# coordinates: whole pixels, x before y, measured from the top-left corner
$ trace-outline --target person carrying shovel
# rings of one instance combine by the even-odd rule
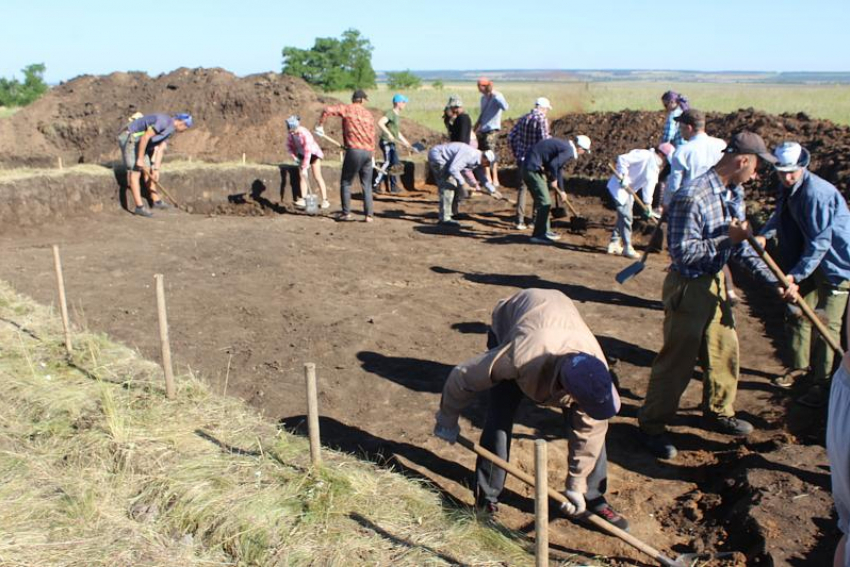
[[[159,148],[176,132],[182,132],[193,126],[193,119],[190,114],[183,113],[172,116],[165,114],[146,115],[131,121],[118,136],[118,140],[124,164],[129,173],[129,183],[135,207],[132,214],[149,218],[153,214],[145,207],[141,195],[141,176],[144,171],[148,171],[154,184],[159,181],[159,169],[163,153]],[[153,207],[161,210],[169,207],[160,197],[156,190],[151,186],[150,193]]]
[[[766,284],[774,286],[780,294],[786,293],[773,274],[745,241],[751,236],[749,224],[736,218],[729,205],[729,189],[743,184],[755,176],[759,158],[770,163],[776,162],[759,135],[749,132],[742,132],[735,135],[717,164],[676,193],[668,211],[668,248],[672,262],[663,285],[662,298],[664,306],[663,345],[653,363],[644,403],[638,413],[638,438],[656,457],[668,459],[677,455],[677,449],[665,432],[667,425],[675,415],[681,398],[693,375],[694,363],[698,360],[703,370],[703,428],[730,435],[745,436],[753,431],[751,424],[735,416],[734,406],[739,376],[739,349],[734,317],[721,268],[731,259],[741,264]]]
[[[638,256],[631,243],[634,197],[628,189],[636,193],[641,193],[643,203],[650,208],[659,176],[665,162],[676,148],[670,143],[663,143],[656,148],[650,149],[636,149],[617,157],[616,173],[608,180],[607,188],[617,206],[617,221],[607,248],[607,254],[621,254],[628,258],[637,258]],[[647,209],[643,214],[648,220],[651,216],[651,211]]]
[[[488,351],[453,368],[444,387],[434,429],[435,436],[451,443],[456,442],[460,431],[458,420],[461,412],[480,392],[489,391],[489,406],[479,445],[507,461],[509,457],[514,416],[523,399],[562,409],[568,446],[566,492],[567,503],[561,506],[562,512],[571,517],[579,517],[589,512],[624,530],[628,529],[628,521],[614,510],[605,499],[607,484],[607,457],[605,439],[609,419],[618,413],[621,402],[600,346],[571,300],[558,290],[526,289],[498,302],[492,314],[492,325],[488,333]],[[506,472],[480,457],[476,464],[476,507],[492,514],[498,510],[498,499],[505,485]]]
[[[558,192],[562,200],[567,200],[563,182],[562,168],[570,161],[585,153],[590,151],[591,139],[584,135],[577,135],[574,140],[564,140],[556,138],[544,139],[533,146],[526,155],[523,166],[523,180],[528,187],[533,197],[535,214],[535,223],[530,242],[538,244],[549,244],[559,240],[560,236],[550,230],[550,213],[551,203],[546,176],[550,178],[552,188]]]

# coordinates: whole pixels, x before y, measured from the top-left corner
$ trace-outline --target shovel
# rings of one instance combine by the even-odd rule
[[[843,351],[840,345],[832,335],[824,324],[811,307],[798,295],[795,304],[801,310],[803,315],[811,322],[827,343],[839,356],[843,355]],[[781,269],[760,244],[753,235],[749,235],[747,239],[749,243],[755,251],[765,263],[783,287],[788,287],[789,283],[786,276]]]
[[[693,567],[695,560],[701,560],[707,558],[721,558],[731,556],[732,553],[722,553],[711,555],[706,554],[688,553],[680,555],[674,560],[637,538],[591,513],[586,512],[580,519],[609,534],[616,537],[651,557],[661,565],[665,567]],[[491,452],[463,436],[458,434],[457,443],[496,465],[505,471],[533,488],[535,484],[534,477],[520,470]],[[568,503],[567,498],[562,494],[549,487],[548,496],[559,503]]]
[[[581,216],[569,200],[565,192],[558,192],[561,198],[567,206],[572,214],[570,221],[570,231],[574,233],[581,234],[585,233],[588,228],[588,218]]]
[[[646,261],[650,252],[656,248],[660,250],[662,246],[655,246],[657,239],[663,239],[663,226],[659,221],[654,229],[649,243],[644,250],[640,259],[636,262],[628,266],[615,275],[615,280],[621,285],[638,275],[645,267]]]
[[[151,172],[148,168],[144,168],[143,171],[148,177],[166,197],[174,206],[174,207],[179,209],[180,207],[178,203],[174,198],[159,181],[155,180]]]

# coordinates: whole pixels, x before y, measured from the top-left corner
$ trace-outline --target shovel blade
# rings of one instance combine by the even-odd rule
[[[645,268],[645,263],[642,261],[637,261],[616,274],[615,278],[618,283],[622,285],[623,284],[637,275]]]
[[[570,220],[570,231],[577,234],[583,234],[587,232],[588,228],[588,220],[584,217],[572,216]]]
[[[563,207],[556,207],[550,210],[553,218],[557,219],[561,219],[566,217],[567,216],[567,212],[565,208]]]

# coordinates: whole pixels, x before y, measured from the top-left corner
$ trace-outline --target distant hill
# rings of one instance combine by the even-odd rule
[[[439,79],[445,82],[471,81],[481,76],[486,76],[497,81],[538,82],[548,81],[567,82],[642,81],[737,83],[834,84],[850,84],[850,72],[774,72],[752,71],[729,71],[713,72],[678,70],[614,70],[522,69],[497,69],[495,70],[416,70],[410,71],[426,82]],[[383,82],[386,78],[386,71],[378,71],[378,81]]]

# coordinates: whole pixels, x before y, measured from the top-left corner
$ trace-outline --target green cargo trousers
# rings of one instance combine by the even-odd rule
[[[705,415],[734,416],[734,405],[739,375],[739,348],[733,312],[726,295],[725,282],[722,272],[690,279],[671,269],[664,281],[662,296],[665,313],[663,328],[663,346],[653,363],[646,396],[638,415],[640,428],[647,434],[654,435],[662,433],[677,411],[680,400],[694,373],[694,364],[698,359],[703,371],[703,411]]]
[[[811,368],[810,376],[814,384],[824,384],[828,382],[832,372],[834,357],[834,351],[816,331],[816,338],[812,341],[812,325],[806,317],[787,315],[786,320],[786,331],[789,341],[790,361],[793,369]],[[837,285],[829,283],[820,270],[816,270],[812,275],[799,283],[799,293],[810,307],[826,318],[825,322],[831,335],[841,344],[840,333],[850,291],[850,281],[844,281]]]
[[[551,203],[548,186],[545,175],[543,173],[526,170],[524,169],[522,173],[523,179],[532,195],[534,205],[535,217],[535,222],[532,235],[534,237],[543,237],[550,232],[550,213]]]

